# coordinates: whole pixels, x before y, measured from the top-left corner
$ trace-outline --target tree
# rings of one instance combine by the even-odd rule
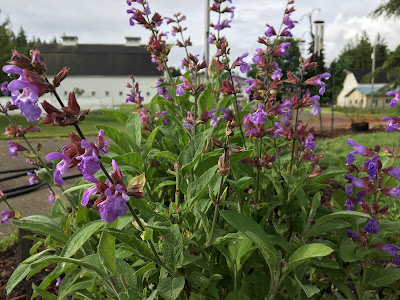
[[[400,15],[400,0],[386,0],[386,1],[378,6],[370,15],[373,17],[378,17],[382,15],[399,17]]]
[[[366,32],[363,32],[361,39],[356,39],[347,44],[339,57],[335,60],[336,66],[333,72],[333,65],[331,64],[329,72],[334,73],[335,79],[335,96],[339,93],[343,87],[343,83],[346,76],[345,69],[366,69],[371,70],[372,66],[371,53],[372,55],[372,45]],[[376,61],[375,66],[377,70],[382,66],[389,56],[389,51],[385,40],[378,34],[375,44],[376,48]]]
[[[14,47],[14,42],[13,44],[14,36],[14,35],[10,27],[10,21],[8,18],[0,24],[0,64],[1,66],[5,65],[10,58],[11,56],[11,51]],[[0,84],[4,82],[5,81],[9,81],[9,79],[5,73],[1,71],[0,72]]]

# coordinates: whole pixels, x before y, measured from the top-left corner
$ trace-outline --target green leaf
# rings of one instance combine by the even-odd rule
[[[44,216],[40,219],[36,219],[32,218],[38,216],[31,216],[18,220],[12,220],[12,223],[19,228],[23,229],[40,234],[46,236],[51,236],[54,240],[59,242],[63,244],[67,244],[68,238],[63,232],[58,224],[49,218]],[[46,218],[50,220],[54,222],[45,222]],[[33,223],[23,222],[25,221],[34,221]]]
[[[158,131],[159,127],[156,127],[151,133],[148,137],[146,141],[144,149],[144,154],[146,158],[147,155],[151,149],[156,135]]]
[[[106,135],[116,143],[116,145],[120,147],[126,153],[131,151],[131,148],[129,142],[126,137],[121,131],[105,125],[95,125],[97,129],[103,129],[105,134]]]
[[[168,160],[172,163],[174,163],[178,161],[178,157],[177,155],[172,153],[168,151],[162,151],[154,154],[153,157],[157,157],[164,158]]]
[[[170,264],[177,268],[183,267],[182,266],[184,258],[183,253],[183,241],[181,233],[177,224],[171,226],[162,243],[162,252],[166,259],[167,264]]]
[[[318,287],[311,285],[303,285],[299,279],[298,279],[297,276],[294,277],[298,284],[303,290],[306,294],[308,298],[310,298],[314,295],[320,292],[320,289]]]
[[[195,161],[200,155],[202,152],[203,147],[205,139],[211,132],[211,128],[201,133],[197,134],[185,147],[180,154],[178,158],[179,163],[183,171],[187,169],[189,169],[194,165]]]
[[[53,295],[45,290],[40,288],[33,283],[32,284],[32,289],[44,299],[47,300],[57,300],[57,296]]]
[[[135,168],[140,172],[142,172],[143,168],[143,160],[140,154],[135,152],[131,152],[123,155],[114,156],[113,158],[117,163],[119,165],[123,164],[131,166]]]
[[[30,272],[36,268],[36,265],[31,265],[26,263],[29,261],[34,261],[46,255],[47,255],[50,250],[50,249],[38,253],[31,256],[21,263],[19,264],[10,277],[7,283],[7,294],[11,294],[10,293]]]
[[[189,185],[187,190],[188,204],[189,210],[196,200],[198,200],[202,195],[211,181],[214,176],[218,166],[214,166],[204,173],[198,178]]]
[[[113,274],[115,275],[116,270],[116,266],[115,243],[115,237],[105,231],[102,231],[101,237],[100,240],[98,247],[98,252],[101,264],[109,271]],[[113,228],[116,224],[112,223],[107,225],[107,228]]]
[[[49,174],[45,168],[42,168],[37,171],[37,175],[38,175],[40,179],[51,185],[54,185],[54,181],[52,176]]]
[[[126,127],[125,129],[127,134],[131,137],[133,141],[135,146],[135,150],[139,153],[141,148],[142,132],[142,127],[140,119],[140,116],[135,113],[130,116],[130,117],[126,123]]]
[[[104,224],[101,220],[98,220],[91,222],[78,229],[71,237],[68,241],[63,250],[61,253],[62,258],[63,257],[70,257],[74,255],[95,232],[101,228]]]
[[[374,287],[386,287],[391,286],[391,284],[399,280],[400,280],[400,269],[396,268],[397,269],[389,269],[381,267],[375,267],[373,266],[367,270],[367,274],[366,276],[367,280],[367,284],[368,284]]]
[[[343,228],[347,228],[351,226],[350,223],[342,220],[331,220],[325,222],[321,224],[315,225],[305,234],[305,238],[312,237],[310,236],[316,235],[323,234],[334,231],[339,230]]]
[[[98,274],[98,276],[103,278],[107,276],[107,274],[101,269],[98,266],[91,263],[87,261],[86,257],[83,259],[78,259],[68,258],[56,256],[55,255],[50,257],[45,257],[35,261],[33,265],[42,264],[48,265],[54,263],[61,263],[59,262],[71,263],[79,266],[84,267]]]
[[[326,215],[316,220],[315,226],[322,224],[322,223],[335,218],[357,217],[361,217],[371,219],[371,216],[367,214],[359,212],[353,211],[341,211]]]
[[[266,175],[266,176],[272,183],[275,189],[278,196],[278,199],[282,201],[285,201],[285,197],[283,188],[281,182],[276,179],[274,179],[271,175],[267,174]]]
[[[330,170],[326,172],[325,172],[321,175],[318,176],[314,178],[310,181],[312,185],[313,184],[320,183],[325,180],[325,179],[334,177],[339,175],[343,175],[345,172],[342,170]]]
[[[74,191],[79,190],[90,187],[94,185],[93,183],[87,183],[89,184],[84,184],[76,186],[70,187],[72,188],[67,189],[62,192],[63,195],[67,193],[73,192]]]
[[[261,251],[271,271],[271,273],[275,271],[277,264],[277,253],[267,233],[263,230],[261,226],[253,220],[237,212],[225,210],[226,211],[220,211],[220,213],[226,221],[236,229],[253,241]]]
[[[174,300],[178,298],[185,285],[185,278],[186,277],[182,276],[181,277],[173,278],[169,277],[161,279],[157,288],[158,292],[164,299],[169,300]]]
[[[211,86],[209,87],[207,87],[200,95],[198,100],[198,104],[200,115],[206,108],[209,112],[213,107],[213,97],[214,99],[213,90]]]
[[[125,230],[121,230],[110,228],[104,228],[103,231],[107,232],[131,248],[133,252],[141,256],[142,257],[152,260],[152,261],[156,261],[149,246],[146,243],[139,239],[131,233]]]
[[[323,244],[310,244],[301,247],[294,252],[289,259],[288,263],[284,266],[283,271],[286,274],[304,262],[305,262],[311,259],[311,258],[320,257],[328,255],[334,251],[333,249]]]
[[[368,249],[362,249],[359,244],[352,242],[348,241],[347,239],[343,239],[340,245],[340,249],[339,249],[342,260],[346,262],[354,262],[358,261],[363,258],[366,254],[370,252]]]

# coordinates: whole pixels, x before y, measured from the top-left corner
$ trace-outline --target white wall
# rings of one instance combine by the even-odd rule
[[[128,82],[132,84],[131,79],[127,76],[68,76],[56,90],[61,99],[66,103],[69,93],[76,88],[84,90],[84,94],[76,96],[81,109],[89,109],[111,108],[115,105],[125,104],[125,101],[130,91],[131,90],[125,86]],[[156,93],[156,89],[154,88],[159,77],[153,76],[135,76],[135,82],[138,82],[140,91],[145,103],[148,103],[153,98]],[[46,94],[40,98],[45,99],[53,105],[58,107],[55,97],[49,94]],[[48,80],[51,82],[52,78]]]
[[[358,83],[353,73],[349,72],[347,72],[347,74],[343,83],[343,87],[341,91],[339,93],[337,97],[337,106],[352,106],[345,102],[347,101],[346,100],[345,95],[358,86]]]

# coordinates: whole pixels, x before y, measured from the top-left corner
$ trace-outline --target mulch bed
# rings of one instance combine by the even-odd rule
[[[37,273],[28,280],[24,280],[17,285],[11,293],[7,296],[6,292],[6,288],[7,282],[11,275],[17,267],[17,256],[15,247],[11,247],[5,252],[0,254],[0,300],[26,300],[30,299],[33,293],[32,286],[32,282],[38,287],[44,279],[49,273],[53,271],[55,265],[51,265]],[[47,288],[47,291],[57,296],[57,289],[54,284]],[[36,299],[42,299],[37,297]]]

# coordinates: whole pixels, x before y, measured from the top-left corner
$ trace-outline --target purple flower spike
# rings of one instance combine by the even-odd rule
[[[390,244],[385,244],[380,247],[380,249],[383,251],[387,252],[393,256],[394,258],[394,264],[399,265],[399,257],[398,252],[400,251],[400,247],[396,245]]]
[[[317,94],[316,96],[309,97],[309,98],[311,101],[312,106],[311,107],[310,113],[314,116],[321,113],[321,108],[319,102],[318,102],[320,98]]]
[[[11,211],[6,210],[2,211],[0,215],[3,216],[2,220],[0,222],[3,224],[10,221],[14,216],[15,218],[15,213],[12,211]]]
[[[269,38],[276,35],[276,31],[275,31],[274,27],[273,27],[268,24],[265,25],[268,27],[267,31],[265,31],[265,36]]]
[[[292,21],[290,18],[291,13],[288,13],[284,18],[283,22],[288,28],[289,29],[293,29],[295,27],[295,23],[297,23],[297,21]]]
[[[219,118],[214,115],[217,111],[217,109],[213,109],[208,112],[208,117],[211,119],[210,124],[211,127],[215,127],[217,125]]]
[[[351,198],[347,198],[344,205],[346,209],[346,210],[351,211],[353,211],[355,207],[354,202]]]
[[[377,223],[375,219],[371,219],[366,225],[364,229],[364,231],[372,234],[378,234],[380,227],[378,223]]]
[[[257,111],[253,113],[251,118],[251,122],[256,125],[264,125],[267,120],[267,114],[264,110],[262,102],[258,103],[258,107]]]
[[[394,107],[395,107],[397,103],[398,104],[400,105],[400,91],[390,91],[385,94],[388,96],[393,96],[393,95],[395,96],[391,101],[389,105],[389,106]]]

